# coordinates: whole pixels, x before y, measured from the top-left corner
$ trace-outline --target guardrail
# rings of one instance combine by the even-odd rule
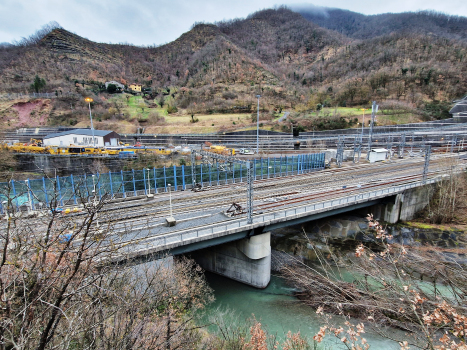
[[[131,255],[136,256],[138,252],[151,250],[150,254],[159,250],[167,249],[186,244],[187,241],[215,235],[219,236],[223,236],[237,232],[250,230],[258,227],[270,225],[284,220],[286,218],[293,219],[307,216],[336,208],[343,207],[384,197],[394,194],[400,193],[408,189],[418,187],[437,182],[439,178],[432,178],[425,181],[390,187],[373,191],[348,196],[341,198],[307,205],[295,208],[286,209],[283,211],[271,213],[267,213],[263,215],[255,215],[253,218],[253,224],[247,224],[247,219],[240,219],[211,225],[208,227],[198,229],[181,231],[148,238],[144,240],[145,248],[132,252]],[[149,244],[153,248],[147,248]]]

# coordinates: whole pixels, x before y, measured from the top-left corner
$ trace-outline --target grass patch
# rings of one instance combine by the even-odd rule
[[[406,222],[406,225],[410,227],[413,227],[423,229],[437,229],[439,228],[432,225],[424,223],[416,222]]]

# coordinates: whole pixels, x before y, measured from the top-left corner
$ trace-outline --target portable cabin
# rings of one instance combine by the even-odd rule
[[[377,149],[373,149],[370,151],[369,158],[370,163],[379,162],[377,161],[382,161],[386,160],[388,150],[383,148],[379,148]]]

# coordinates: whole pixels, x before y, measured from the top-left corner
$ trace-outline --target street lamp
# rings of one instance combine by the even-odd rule
[[[256,95],[256,96],[258,100],[257,111],[257,145],[256,149],[257,155],[259,152],[259,100],[261,96],[262,95],[258,95],[260,94]]]
[[[91,108],[90,103],[94,101],[93,100],[91,97],[87,97],[86,96],[85,101],[88,102],[89,108],[90,117],[91,127],[93,143],[94,148],[95,146],[95,141],[94,132],[92,116],[91,112]]]

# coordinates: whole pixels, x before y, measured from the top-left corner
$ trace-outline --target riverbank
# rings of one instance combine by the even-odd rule
[[[343,216],[314,221],[303,225],[272,233],[273,268],[281,273],[288,285],[296,289],[296,296],[309,308],[325,315],[346,315],[356,323],[370,320],[373,328],[381,330],[381,326],[404,330],[408,334],[397,338],[401,342],[408,341],[422,348],[440,343],[440,329],[451,331],[444,339],[448,342],[464,342],[463,338],[456,337],[456,321],[450,321],[454,314],[463,317],[464,301],[467,290],[467,280],[466,235],[464,231],[454,228],[437,229],[404,224],[382,226],[375,220],[368,221],[354,212],[354,216]],[[334,320],[327,329],[337,329]],[[436,319],[440,314],[444,318],[440,325]]]

